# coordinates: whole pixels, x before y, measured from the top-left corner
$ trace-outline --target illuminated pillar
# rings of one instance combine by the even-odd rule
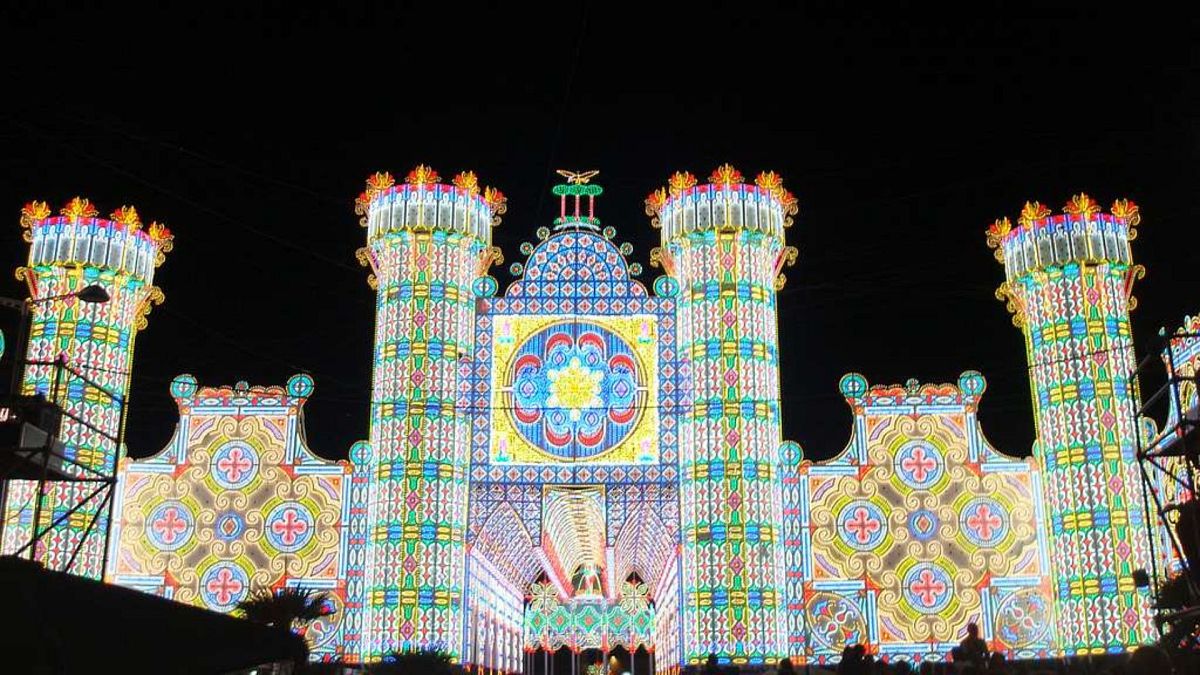
[[[174,243],[168,228],[156,222],[144,228],[135,209],[123,206],[104,220],[88,200],[75,197],[55,217],[44,202],[31,202],[23,208],[21,219],[25,240],[31,244],[28,265],[17,270],[17,277],[29,285],[30,326],[22,395],[40,394],[57,403],[66,413],[59,433],[65,457],[100,474],[113,476],[120,449],[115,442],[123,425],[122,410],[126,401],[137,332],[146,327],[149,308],[163,300],[163,293],[153,285],[154,272]],[[41,540],[35,555],[46,567],[99,579],[104,567],[110,493],[95,482],[48,483],[39,501],[35,482],[11,482],[7,499],[3,551],[13,553],[29,542],[35,512],[40,530],[67,516]],[[101,286],[110,298],[105,303],[84,302],[73,295],[91,284]],[[66,462],[64,471],[82,479],[97,479],[97,474]],[[61,360],[67,367],[60,369],[48,364]]]
[[[377,293],[370,441],[374,450],[368,514],[367,616],[362,645],[364,659],[375,660],[393,650],[437,648],[461,657],[470,423],[459,399],[459,362],[472,352],[475,299],[471,283],[492,262],[497,250],[491,247],[491,229],[505,206],[501,193],[488,187],[481,193],[473,172],[462,173],[446,186],[429,167],[420,166],[409,173],[406,184],[395,185],[390,174],[375,174],[355,205],[367,230],[367,246],[359,251],[359,260],[374,270],[369,280]]]
[[[1041,465],[1055,587],[1060,647],[1067,655],[1115,651],[1148,640],[1152,632],[1147,596],[1136,589],[1131,573],[1149,564],[1148,544],[1135,451],[1137,390],[1129,379],[1135,364],[1129,317],[1132,284],[1144,271],[1132,262],[1130,247],[1140,218],[1135,204],[1118,200],[1107,215],[1087,195],[1076,195],[1058,216],[1039,203],[1027,203],[1015,229],[1006,217],[988,228],[988,242],[1005,268],[1006,280],[996,292],[1013,313],[1013,323],[1024,330],[1037,432],[1033,455]]]
[[[776,469],[781,442],[776,291],[782,284],[781,265],[795,261],[796,249],[785,246],[784,232],[797,208],[774,173],[760,174],[755,185],[744,184],[738,171],[725,164],[712,174],[709,185],[698,185],[691,174],[676,173],[667,188],[653,193],[646,204],[662,232],[662,248],[652,252],[652,262],[661,263],[678,284],[677,320],[681,352],[688,358],[691,405],[680,412],[683,646],[687,663],[702,662],[710,652],[739,664],[763,662],[786,656],[785,582],[781,524],[782,481]]]

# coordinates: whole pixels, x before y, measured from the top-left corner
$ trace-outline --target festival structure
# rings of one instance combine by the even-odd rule
[[[661,673],[717,655],[722,662],[755,666],[787,656],[800,663],[830,663],[851,643],[887,659],[943,659],[974,621],[991,647],[1016,658],[1120,651],[1151,638],[1150,594],[1132,581],[1151,558],[1135,458],[1139,425],[1129,317],[1137,207],[1120,200],[1105,214],[1087,196],[1074,196],[1061,216],[1029,203],[1015,228],[1002,218],[986,234],[1006,270],[1000,291],[1026,338],[1038,439],[1028,460],[992,448],[976,418],[987,384],[982,374],[966,370],[955,383],[871,384],[851,373],[839,385],[854,418],[849,444],[835,458],[813,462],[781,434],[777,294],[799,252],[786,241],[798,203],[772,171],[748,181],[726,164],[704,181],[679,172],[645,201],[662,243],[649,256],[662,275],[645,284],[631,250],[597,214],[596,172],[560,172],[559,215],[522,246],[505,289],[489,270],[504,260],[491,235],[505,209],[505,197],[464,171],[447,183],[423,165],[400,181],[375,173],[355,205],[367,237],[359,256],[377,300],[369,433],[340,461],[326,461],[306,447],[303,409],[315,382],[301,373],[282,386],[210,386],[182,374],[170,386],[181,420],[169,447],[150,459],[123,461],[106,566],[101,546],[88,547],[85,569],[114,582],[220,611],[231,611],[255,588],[305,587],[329,592],[334,613],[304,629],[315,658],[370,662],[407,649],[443,649],[465,663],[500,672],[547,672],[553,653],[617,654]],[[78,199],[59,218],[37,203],[25,209],[33,247],[28,272],[36,309],[30,359],[89,367],[124,400],[135,331],[158,294],[150,275],[172,241],[161,227],[141,229],[131,208],[102,221]],[[121,420],[86,390],[67,390],[63,404],[83,407],[112,428]],[[115,459],[69,424],[63,433],[75,456],[101,463]],[[110,290],[110,304],[89,308],[61,295],[93,281]],[[5,526],[5,546],[11,550],[33,518],[17,498],[17,526]],[[71,549],[68,536],[48,539],[38,555],[53,560]],[[29,366],[26,390],[48,391],[43,366]]]
[[[7,554],[29,548],[31,556],[49,567],[99,579],[104,574],[106,538],[112,505],[112,491],[104,489],[103,477],[114,475],[125,421],[125,402],[132,371],[135,337],[146,325],[150,307],[163,301],[163,292],[152,284],[155,271],[173,246],[172,233],[157,221],[144,228],[136,209],[124,205],[105,219],[88,199],[75,197],[55,216],[45,202],[31,202],[23,207],[20,223],[30,247],[28,265],[17,270],[17,279],[27,282],[30,294],[26,302],[29,318],[27,353],[14,356],[25,361],[20,394],[42,396],[61,407],[64,414],[59,434],[62,447],[57,456],[59,469],[72,479],[48,483],[17,481],[7,483],[3,548]],[[83,291],[91,286],[103,289],[103,302],[84,302]]]
[[[1148,523],[1144,517],[1136,453],[1138,427],[1136,381],[1131,379],[1135,364],[1129,313],[1135,304],[1131,294],[1133,282],[1144,274],[1143,267],[1133,264],[1130,244],[1140,221],[1139,207],[1125,200],[1116,201],[1107,215],[1092,198],[1081,194],[1070,199],[1060,216],[1037,202],[1026,203],[1015,229],[1005,217],[988,229],[988,241],[1005,267],[1006,280],[996,292],[1013,313],[1013,323],[1025,332],[1037,433],[1033,454],[1041,464],[1055,582],[1056,617],[1062,648],[1070,653],[1086,653],[1136,642],[1152,632],[1144,595],[1134,587],[1133,571],[1150,568]]]

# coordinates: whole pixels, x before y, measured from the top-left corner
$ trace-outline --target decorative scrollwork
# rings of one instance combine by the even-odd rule
[[[1019,295],[1007,281],[995,290],[995,297],[999,300],[1005,303],[1006,308],[1012,315],[1012,321],[1013,325],[1019,328],[1023,327],[1025,323],[1024,311],[1023,304]]]

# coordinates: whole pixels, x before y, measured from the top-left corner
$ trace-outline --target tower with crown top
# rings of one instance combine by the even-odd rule
[[[1006,217],[987,228],[987,240],[1005,269],[1005,281],[996,292],[1004,300],[1025,337],[1037,435],[1033,452],[1044,473],[1043,490],[1055,586],[1059,646],[1067,655],[1114,651],[1141,643],[1151,635],[1147,595],[1135,588],[1132,572],[1149,564],[1148,540],[1136,456],[1136,383],[1130,379],[1135,363],[1129,313],[1136,304],[1130,290],[1144,270],[1133,262],[1130,246],[1141,218],[1137,206],[1126,200],[1117,200],[1107,214],[1088,195],[1075,195],[1058,215],[1037,202],[1026,203],[1015,228]]]
[[[111,494],[96,479],[114,475],[118,458],[136,336],[146,325],[151,306],[163,302],[163,292],[153,284],[155,270],[173,246],[173,235],[157,221],[144,227],[135,208],[123,206],[104,219],[87,199],[75,197],[55,216],[45,202],[31,202],[23,208],[20,222],[30,249],[27,266],[17,269],[17,278],[28,283],[30,324],[27,353],[14,355],[26,362],[21,388],[22,395],[40,395],[61,407],[64,413],[59,433],[64,458],[63,471],[77,480],[49,482],[39,491],[37,482],[13,481],[7,496],[3,549],[8,554],[25,548],[36,538],[33,556],[47,567],[99,579],[104,573]],[[77,294],[89,286],[100,286],[108,296],[105,302],[87,302]],[[35,538],[33,529],[49,531]]]
[[[459,361],[472,352],[475,306],[471,283],[492,264],[498,251],[491,246],[491,229],[504,209],[504,197],[498,190],[480,187],[473,172],[463,172],[446,185],[430,167],[417,166],[400,185],[386,172],[373,175],[355,205],[367,233],[367,246],[358,251],[359,261],[373,269],[369,282],[377,292],[370,440],[372,452],[366,561],[365,616],[361,647],[366,660],[404,649],[441,649],[459,657],[463,639],[464,547],[470,438],[469,416],[459,400]]]
[[[680,415],[680,481],[682,553],[682,631],[685,662],[698,663],[712,652],[734,663],[760,664],[787,655],[781,482],[778,464],[781,444],[780,395],[776,291],[783,285],[782,265],[795,262],[798,250],[785,244],[785,231],[796,211],[796,201],[773,172],[761,173],[753,184],[746,184],[737,170],[724,164],[702,185],[689,173],[675,173],[667,187],[650,194],[646,209],[661,230],[662,247],[652,252],[652,263],[661,264],[678,285],[678,349],[688,359],[692,406]]]

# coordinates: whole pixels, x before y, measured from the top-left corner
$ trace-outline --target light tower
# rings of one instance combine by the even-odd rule
[[[1107,214],[1087,195],[1075,195],[1058,216],[1037,202],[1026,204],[1014,229],[1006,217],[987,228],[987,241],[1005,267],[1006,280],[996,292],[1013,313],[1013,323],[1024,331],[1037,433],[1033,454],[1041,466],[1056,595],[1057,622],[1061,649],[1068,655],[1120,650],[1148,639],[1152,629],[1147,597],[1135,588],[1132,572],[1149,564],[1147,525],[1144,521],[1136,456],[1136,383],[1130,380],[1135,364],[1129,314],[1135,303],[1131,295],[1132,283],[1144,273],[1132,260],[1130,245],[1141,217],[1134,203],[1118,199]]]
[[[373,175],[355,205],[367,230],[367,246],[357,252],[360,261],[374,270],[368,281],[377,292],[370,440],[373,449],[368,519],[366,610],[362,642],[363,659],[376,660],[391,651],[415,648],[439,648],[459,657],[462,645],[462,615],[470,437],[470,418],[459,392],[460,362],[473,352],[475,297],[471,284],[500,256],[491,243],[491,229],[506,206],[501,192],[480,187],[473,172],[461,173],[449,185],[441,183],[436,171],[420,165],[398,186],[386,172]]]
[[[710,652],[738,664],[755,664],[786,655],[785,586],[782,526],[782,483],[778,468],[781,438],[776,291],[783,286],[782,265],[796,261],[797,249],[785,245],[785,229],[798,208],[775,173],[761,173],[753,185],[744,184],[739,171],[726,164],[713,172],[708,185],[699,185],[692,174],[675,173],[666,189],[657,190],[647,201],[647,211],[661,230],[662,247],[652,252],[651,263],[660,263],[678,284],[678,323],[680,352],[689,360],[691,407],[680,413],[680,449],[684,660],[701,663]]]
[[[28,284],[30,297],[26,305],[31,319],[21,394],[40,394],[61,407],[65,413],[59,433],[64,457],[82,466],[64,463],[63,472],[80,478],[115,473],[137,332],[146,327],[150,307],[163,301],[163,292],[153,285],[154,271],[174,245],[168,228],[156,222],[144,228],[134,207],[123,206],[104,219],[87,199],[75,197],[54,217],[45,202],[32,202],[24,206],[20,221],[26,241],[31,244],[28,265],[17,270],[16,277]],[[35,557],[49,568],[97,578],[103,575],[111,494],[88,482],[48,482],[40,492],[35,482],[11,482],[5,512],[4,550],[11,553],[31,542],[35,513],[39,531],[57,523],[34,547]],[[100,286],[109,298],[104,302],[86,302],[76,294],[88,286]]]

